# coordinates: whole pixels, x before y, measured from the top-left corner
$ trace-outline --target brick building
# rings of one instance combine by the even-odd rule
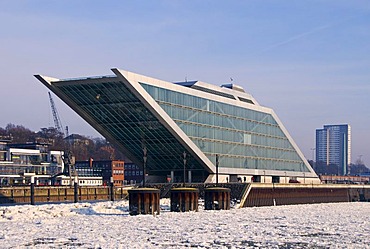
[[[123,186],[125,178],[124,175],[124,161],[120,160],[105,160],[95,161],[91,159],[88,161],[76,161],[75,166],[78,176],[94,176],[94,177],[98,176],[102,176],[103,181],[103,185],[109,185],[112,176],[114,185],[115,186]]]

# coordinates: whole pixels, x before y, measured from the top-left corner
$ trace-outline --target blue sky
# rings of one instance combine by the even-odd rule
[[[207,0],[189,1],[49,1],[12,1],[0,0],[0,75],[1,93],[0,104],[0,127],[5,127],[7,123],[21,124],[37,132],[41,127],[54,126],[46,88],[34,78],[34,73],[60,78],[111,74],[110,69],[115,67],[169,81],[198,80],[214,84],[229,82],[231,76],[235,83],[241,85],[258,100],[260,104],[274,109],[307,158],[312,159],[312,150],[315,146],[315,130],[325,124],[336,124],[349,123],[352,127],[352,157],[354,162],[361,155],[366,164],[370,166],[370,1],[315,0],[307,1],[281,0],[225,1]],[[70,132],[98,136],[96,132],[58,99],[53,96],[63,123],[69,126]]]

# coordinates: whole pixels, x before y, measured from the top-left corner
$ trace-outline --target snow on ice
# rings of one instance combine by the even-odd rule
[[[129,216],[128,211],[128,201],[66,204],[57,204],[6,206],[0,206],[0,248],[175,248],[185,248],[189,247],[198,248],[370,248],[370,203],[341,203],[319,204],[233,209],[226,211],[206,211],[201,208],[199,212],[176,213],[169,212],[170,201],[166,199],[161,199],[161,215],[147,215]]]

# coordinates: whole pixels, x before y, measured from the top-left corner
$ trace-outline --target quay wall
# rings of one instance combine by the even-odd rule
[[[35,203],[70,202],[74,202],[74,188],[67,186],[36,186],[35,189],[35,196],[34,194]],[[23,186],[21,187],[10,187],[0,188],[0,204],[25,203],[30,203],[31,197],[31,190],[30,186]],[[106,186],[97,186],[93,187],[78,187],[78,201],[87,201],[110,200],[110,188]],[[119,187],[114,187],[114,199],[121,199],[126,198],[128,194],[127,190],[131,188]]]
[[[317,203],[340,202],[370,201],[370,185],[325,184],[279,184],[257,183],[223,183],[216,186],[231,189],[230,199],[235,202],[240,202],[240,207],[251,207],[281,205],[304,204]],[[74,202],[74,188],[67,186],[36,186],[34,199],[36,203]],[[4,204],[31,203],[31,190],[30,186],[24,186],[20,187],[6,187],[0,188],[0,204]],[[89,187],[78,187],[78,201],[102,201],[111,199],[111,188],[106,186],[91,186]],[[184,186],[181,183],[175,184],[148,184],[147,187],[160,189],[160,198],[169,198],[171,189]],[[128,192],[132,187],[114,187],[114,200],[127,198]],[[186,184],[185,187],[195,188],[199,189],[199,198],[204,199],[204,189],[210,187],[215,187],[217,184]]]
[[[249,186],[241,199],[240,207],[255,207],[264,206],[285,205],[300,204],[323,203],[337,202],[370,201],[370,185],[358,185],[336,184],[320,184],[316,185],[308,184],[268,184],[254,183]]]

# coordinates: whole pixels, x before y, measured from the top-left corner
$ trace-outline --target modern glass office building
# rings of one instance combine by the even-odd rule
[[[111,69],[115,75],[62,80],[38,75],[36,77],[106,138],[120,148],[125,155],[138,165],[145,166],[147,173],[162,180],[183,181],[185,164],[185,181],[194,182],[215,182],[216,167],[218,169],[220,182],[232,181],[287,182],[292,179],[304,182],[318,182],[317,176],[272,109],[261,106],[254,98],[240,87],[233,84],[217,86],[198,81],[172,83],[117,69]]]

